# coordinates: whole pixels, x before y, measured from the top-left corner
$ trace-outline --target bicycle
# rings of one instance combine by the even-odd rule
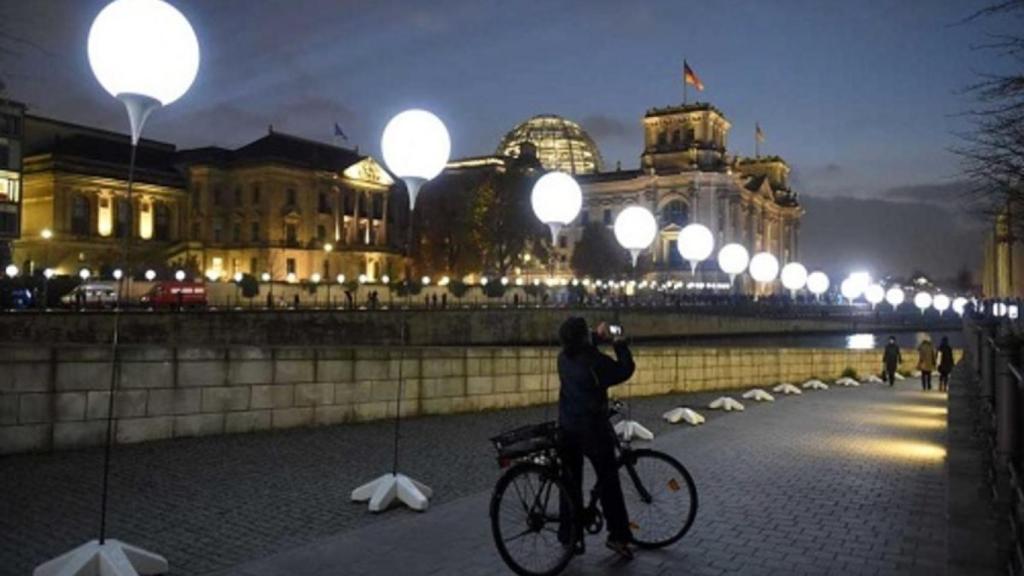
[[[489,505],[492,535],[502,560],[520,576],[552,576],[564,570],[576,553],[576,542],[582,540],[581,529],[591,535],[599,534],[604,526],[604,518],[598,504],[598,484],[591,488],[589,501],[582,511],[577,511],[566,486],[560,453],[560,432],[555,421],[515,428],[491,439],[498,453],[499,467],[508,469],[498,480]],[[651,449],[633,449],[629,441],[617,441],[618,465],[635,545],[643,550],[668,546],[680,540],[692,526],[698,509],[697,491],[692,477],[682,464],[667,454]],[[621,411],[622,403],[615,402],[609,418],[615,418]]]

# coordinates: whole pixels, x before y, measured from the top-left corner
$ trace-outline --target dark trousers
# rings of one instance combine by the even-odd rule
[[[931,371],[922,371],[921,376],[921,380],[922,390],[928,391],[932,389],[931,382]]]
[[[947,392],[948,390],[949,372],[945,372],[941,370],[939,372],[939,392]]]
[[[885,375],[886,381],[890,386],[894,386],[895,382],[896,367],[885,367]]]
[[[577,521],[581,522],[584,508],[583,489],[583,461],[585,456],[590,461],[596,475],[599,488],[598,494],[608,530],[610,539],[622,542],[630,542],[632,537],[618,472],[614,446],[614,431],[609,431],[595,434],[580,434],[566,433],[566,440],[562,452],[566,485],[577,511]],[[582,523],[578,532],[582,534]]]

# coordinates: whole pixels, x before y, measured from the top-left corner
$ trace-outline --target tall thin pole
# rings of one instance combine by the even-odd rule
[[[403,380],[404,361],[407,343],[406,316],[406,311],[403,307],[400,313],[400,339],[398,380],[393,438],[393,476],[398,474],[401,413],[401,404],[403,393]],[[411,249],[413,238],[412,224],[413,208],[410,204],[409,220],[407,224],[406,239],[406,272],[407,294],[409,294],[412,285],[411,272]]]
[[[99,538],[100,545],[105,543],[110,466],[114,429],[114,416],[116,383],[119,375],[118,353],[119,349],[119,325],[123,306],[119,305],[114,309],[114,322],[111,349],[110,381],[108,390],[107,423],[105,441],[101,496],[101,508]],[[137,148],[137,143],[133,140],[131,148],[128,178],[127,195],[129,210],[127,221],[127,229],[122,246],[122,259],[125,263],[126,270],[119,281],[119,291],[123,293],[125,284],[125,279],[131,275],[131,268],[128,261],[130,250],[130,243],[134,220],[132,197]]]
[[[688,93],[687,64],[685,57],[684,59],[684,67],[683,76],[684,94],[683,105],[685,106],[687,103]]]

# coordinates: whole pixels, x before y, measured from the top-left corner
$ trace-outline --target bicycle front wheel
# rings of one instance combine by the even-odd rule
[[[624,455],[620,467],[620,478],[634,540],[638,547],[647,549],[664,547],[674,543],[683,537],[693,524],[698,508],[698,499],[695,484],[690,474],[677,460],[666,454],[652,450],[640,449]]]
[[[512,570],[522,576],[552,576],[562,571],[573,557],[573,547],[579,535],[574,504],[566,487],[554,469],[534,463],[524,463],[515,466],[501,477],[496,486],[490,505],[492,535],[501,557]]]

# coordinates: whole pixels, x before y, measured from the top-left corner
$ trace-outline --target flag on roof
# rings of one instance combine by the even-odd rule
[[[688,63],[684,60],[684,83],[692,85],[699,91],[704,91],[704,85],[694,71],[689,67]]]
[[[756,141],[760,143],[763,143],[765,139],[765,134],[761,127],[760,127],[759,123],[756,123],[755,134]]]
[[[348,137],[336,121],[334,124],[334,136],[339,137],[348,142]]]

